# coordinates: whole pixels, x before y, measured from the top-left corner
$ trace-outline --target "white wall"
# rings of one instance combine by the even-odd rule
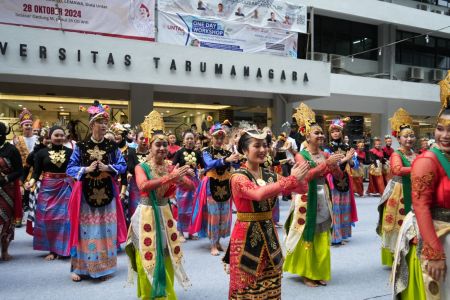
[[[0,54],[0,76],[28,76],[27,81],[43,79],[54,85],[53,78],[61,84],[75,80],[88,80],[102,88],[104,82],[122,87],[126,84],[132,83],[183,87],[200,90],[239,92],[243,97],[248,93],[275,93],[316,96],[328,96],[330,80],[329,64],[315,61],[298,60],[290,58],[255,54],[246,54],[210,49],[177,46],[92,35],[27,28],[15,26],[0,25],[0,42],[9,42],[5,56]],[[19,43],[27,44],[28,57],[19,57]],[[46,46],[48,53],[47,59],[39,59],[39,46]],[[214,63],[223,64],[224,73],[218,76],[214,74]],[[58,57],[58,49],[64,47],[67,51],[67,59],[61,62]],[[128,68],[123,64],[123,57],[127,54],[132,56],[132,64]],[[107,57],[110,52],[115,56],[115,66],[107,65]],[[192,72],[185,72],[185,60],[192,61]],[[250,77],[243,77],[243,66],[250,66]],[[170,65],[172,58],[177,61],[177,71],[170,71]],[[200,73],[200,62],[207,62],[207,69],[205,73]],[[99,51],[97,63],[93,63],[91,51]],[[231,65],[236,65],[237,77],[230,76]],[[262,70],[263,78],[257,80],[256,73],[258,66]],[[291,75],[294,70],[298,73],[298,81],[291,81]],[[268,79],[268,70],[273,68],[275,79]],[[160,57],[159,68],[155,68],[153,57]],[[81,62],[77,61],[77,49],[81,49],[82,57]],[[288,80],[283,81],[279,78],[284,69]],[[303,82],[303,75],[307,71],[309,82]]]

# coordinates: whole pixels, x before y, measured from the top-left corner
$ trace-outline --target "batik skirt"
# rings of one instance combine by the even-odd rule
[[[70,250],[68,246],[70,235],[70,225],[68,211],[68,205],[70,197],[72,191],[71,186],[72,179],[68,177],[64,178],[59,177],[55,178],[45,177],[42,180],[37,199],[35,209],[35,221],[33,233],[33,250],[49,251],[61,256],[69,256]]]
[[[196,190],[199,184],[197,177],[193,177],[192,180],[196,188],[192,191],[186,191],[186,189],[181,188],[177,188],[176,192],[177,214],[177,228],[179,232],[189,232],[189,227],[191,222],[194,202],[196,195]]]
[[[333,213],[332,220],[332,244],[338,244],[347,239],[351,237],[352,233],[352,227],[351,204],[351,199],[350,190],[346,192],[340,192],[336,189],[331,190],[332,200]]]
[[[18,182],[13,182],[6,184],[0,188],[0,240],[3,242],[9,242],[14,239],[15,219],[17,205],[16,201],[20,200],[20,191],[19,187]]]
[[[220,238],[225,238],[230,236],[231,226],[231,211],[230,200],[222,202],[218,202],[213,199],[211,195],[208,195],[207,199],[208,217],[208,236],[212,245],[218,242]]]
[[[83,192],[81,195],[81,200],[79,220],[79,230],[78,243],[74,252],[72,250],[71,271],[79,275],[87,275],[93,278],[97,278],[109,275],[116,271],[117,259],[117,222],[116,201],[113,201],[107,205],[100,207],[93,207],[88,204],[84,198]]]
[[[41,185],[41,181],[39,179],[37,182],[36,180],[34,191],[30,192],[29,203],[29,211],[27,217],[26,227],[26,231],[29,235],[33,236],[34,234],[35,218],[36,210],[36,204],[39,193],[39,190]]]

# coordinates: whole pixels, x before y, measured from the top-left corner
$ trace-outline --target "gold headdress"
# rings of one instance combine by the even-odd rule
[[[164,134],[165,127],[163,118],[160,113],[155,110],[154,110],[146,116],[143,123],[141,125],[144,135],[144,137],[148,139],[149,143],[153,142],[156,138],[158,138],[166,140],[167,138]]]
[[[440,123],[446,126],[450,125],[450,121],[446,119],[440,118],[444,110],[448,109],[450,105],[450,70],[449,70],[446,77],[441,81],[439,82],[440,88],[440,93],[441,109],[438,116],[438,123]]]
[[[407,129],[412,130],[413,119],[412,118],[406,110],[402,108],[399,108],[394,114],[392,118],[389,120],[391,121],[392,133],[393,136],[398,137],[398,136],[402,130]]]
[[[316,124],[315,115],[314,111],[305,104],[302,102],[296,110],[296,111],[292,117],[296,120],[297,124],[298,124],[300,133],[304,136],[309,134],[311,130],[312,125]]]

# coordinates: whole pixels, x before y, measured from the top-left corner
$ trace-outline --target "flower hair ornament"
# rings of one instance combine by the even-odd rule
[[[164,134],[165,126],[163,118],[160,113],[154,110],[145,117],[144,121],[141,125],[142,130],[145,138],[149,144],[158,139],[166,141],[168,137]]]
[[[102,119],[110,120],[109,119],[109,112],[110,108],[107,104],[103,106],[98,100],[95,100],[93,104],[93,105],[88,108],[84,106],[80,106],[79,109],[81,112],[85,112],[89,113],[89,124],[91,124],[96,121]]]
[[[389,120],[391,121],[392,135],[393,136],[398,138],[402,130],[406,130],[407,129],[411,131],[412,131],[413,118],[412,120],[412,118],[406,110],[402,108],[399,108],[394,114],[392,118]],[[385,139],[392,138],[389,136],[385,136]]]
[[[221,123],[217,122],[210,128],[209,133],[212,136],[217,136],[224,135],[226,134],[224,129],[223,128]]]
[[[330,125],[329,128],[329,132],[330,132],[334,129],[339,129],[337,130],[343,131],[346,122],[350,121],[350,118],[348,117],[342,118],[338,117],[338,118],[332,120]]]
[[[304,136],[308,135],[311,131],[311,128],[315,125],[317,125],[315,118],[315,114],[313,110],[304,103],[302,102],[296,110],[292,117],[294,118],[299,127],[299,132]]]

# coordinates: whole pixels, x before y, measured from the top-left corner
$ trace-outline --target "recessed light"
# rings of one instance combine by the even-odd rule
[[[191,118],[193,115],[194,114],[190,114]]]
[[[185,114],[183,117],[184,118],[186,118]]]
[[[17,106],[21,107],[24,106],[20,104]]]
[[[197,112],[197,115],[200,115],[201,113],[202,112]]]
[[[65,107],[61,106],[58,108],[62,109]]]
[[[61,109],[61,111],[64,111],[64,109]]]
[[[170,113],[169,109],[168,111],[167,109],[166,113]]]
[[[164,115],[164,113],[161,113],[161,115]]]

